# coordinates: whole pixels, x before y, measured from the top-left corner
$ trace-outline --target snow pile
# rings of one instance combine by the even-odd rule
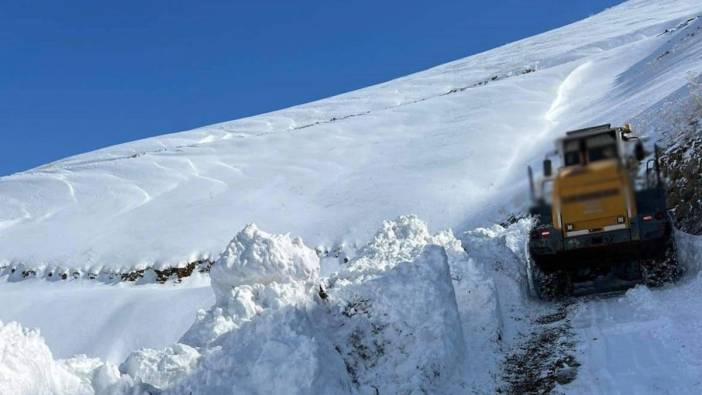
[[[319,259],[314,251],[304,245],[300,238],[292,238],[288,235],[271,235],[258,229],[253,225],[248,225],[231,242],[211,270],[211,283],[216,299],[215,305],[206,312],[200,310],[196,322],[180,340],[184,343],[199,347],[206,345],[215,340],[221,335],[239,327],[256,316],[283,308],[309,303],[309,296],[319,279]]]
[[[199,352],[195,349],[184,344],[175,344],[162,350],[142,349],[134,352],[120,365],[119,370],[140,383],[147,383],[155,388],[164,388],[173,383],[177,382],[191,372],[195,367],[200,356]]]
[[[0,323],[0,394],[26,395],[37,394],[66,394],[121,393],[133,384],[127,377],[121,377],[115,366],[103,363],[99,360],[80,356],[66,360],[54,360],[53,355],[38,332],[34,330],[29,330],[14,322],[6,324]]]
[[[261,231],[254,225],[247,225],[231,242],[212,270],[213,288],[217,297],[217,302],[222,303],[231,297],[233,288],[239,285],[256,283],[267,284],[274,282],[283,283],[297,281],[315,281],[319,275],[319,260],[315,252],[305,246],[300,238],[292,238],[288,235],[271,235]]]
[[[327,280],[329,300],[342,310],[336,313],[334,321],[341,330],[336,331],[337,344],[342,344],[342,353],[352,379],[368,392],[395,393],[419,388],[429,392],[484,392],[495,385],[494,376],[499,368],[499,351],[503,327],[496,285],[518,290],[518,275],[504,279],[496,277],[500,274],[494,267],[512,265],[511,271],[519,272],[522,263],[514,252],[524,239],[522,233],[528,229],[528,220],[506,229],[467,234],[462,243],[448,230],[431,235],[425,223],[415,216],[403,216],[393,221],[386,221],[370,243],[360,250],[360,255],[349,263],[348,268]],[[517,304],[521,294],[517,294],[501,303],[508,305]],[[402,370],[404,377],[393,373],[414,364],[414,369]],[[418,336],[418,327],[432,334]]]
[[[24,329],[17,323],[10,323],[6,325],[0,324],[0,388],[5,394],[56,393],[68,393],[85,394],[90,393],[91,387],[53,360],[52,354],[37,331]]]
[[[410,393],[414,390],[435,392],[449,381],[462,364],[464,357],[464,346],[460,317],[451,280],[446,252],[441,246],[427,245],[410,261],[399,261],[385,271],[377,273],[367,281],[354,281],[329,289],[329,299],[331,314],[330,331],[352,382],[358,385],[361,392],[398,393]],[[388,263],[387,259],[376,263],[380,265]]]
[[[216,297],[214,306],[208,310],[199,312],[196,321],[183,337],[182,342],[159,350],[145,348],[132,353],[119,367],[83,357],[56,362],[37,332],[23,330],[16,323],[5,326],[0,336],[4,357],[1,370],[2,388],[13,388],[12,394],[134,393],[168,391],[179,393],[279,393],[348,392],[349,387],[344,382],[345,369],[333,346],[326,342],[323,334],[317,336],[312,317],[319,280],[319,260],[316,254],[299,240],[286,235],[270,235],[251,225],[240,232],[228,246],[211,271],[213,291]],[[333,371],[336,362],[339,372]]]
[[[18,373],[0,375],[16,393],[131,393],[164,391],[168,393],[377,393],[449,392],[492,388],[497,367],[499,343],[504,329],[495,285],[507,283],[496,279],[495,272],[517,272],[518,259],[511,248],[519,244],[517,236],[525,225],[480,230],[466,235],[462,243],[448,230],[431,235],[425,223],[415,216],[405,216],[386,222],[368,245],[339,272],[326,279],[319,279],[319,257],[297,237],[267,234],[250,224],[235,236],[211,270],[215,303],[209,310],[201,310],[180,342],[162,349],[142,349],[133,353],[119,366],[84,357],[55,361],[38,333],[24,330],[14,323],[4,327],[1,339],[13,346],[1,366],[3,371]]]
[[[522,292],[520,287],[523,273],[523,251],[530,222],[525,219],[507,228],[498,226],[488,229],[481,228],[464,234],[461,241],[449,230],[432,235],[424,222],[415,216],[403,216],[393,221],[386,221],[370,243],[361,250],[361,255],[351,262],[347,273],[341,273],[339,277],[360,276],[373,278],[373,274],[391,269],[401,262],[414,260],[429,245],[441,246],[445,251],[458,312],[465,351],[461,379],[454,381],[480,392],[495,386],[494,376],[499,369],[499,351],[506,330],[511,336],[517,331],[510,326],[506,329],[501,315],[503,307],[514,309],[522,304]],[[398,309],[417,308],[413,306],[404,308],[402,303],[411,305],[411,302],[398,302]],[[446,303],[436,303],[435,308],[445,309]],[[498,297],[498,285],[505,296]],[[417,299],[411,293],[408,298]],[[423,300],[414,303],[428,303]]]
[[[447,231],[432,237],[421,220],[411,216],[387,222],[376,236],[346,268],[326,281],[326,287],[320,287],[318,257],[299,240],[286,235],[270,235],[249,226],[236,237],[212,269],[212,285],[218,301],[208,312],[203,312],[181,341],[199,349],[203,356],[195,372],[171,389],[184,392],[190,391],[250,393],[344,393],[355,392],[408,393],[416,389],[431,391],[446,385],[462,364],[465,350],[462,327],[451,278],[447,249],[454,258],[461,250],[460,243]]]
[[[384,221],[381,228],[374,236],[371,242],[361,249],[358,257],[349,264],[349,271],[366,274],[390,269],[401,262],[410,260],[418,255],[427,244],[434,244],[434,237],[430,234],[426,225],[417,216],[402,216],[393,221]]]
[[[525,286],[526,267],[527,245],[529,231],[533,225],[531,219],[525,218],[507,226],[503,226],[495,224],[488,228],[478,228],[464,233],[462,237],[462,244],[470,259],[481,263],[485,269],[491,272],[499,272],[521,286]],[[519,289],[526,294],[526,289]]]
[[[370,243],[338,273],[325,280],[319,278],[319,258],[299,240],[286,235],[270,235],[250,225],[237,235],[214,266],[211,274],[216,303],[210,310],[200,312],[195,323],[178,345],[162,350],[143,350],[133,354],[121,367],[122,372],[157,388],[175,392],[294,393],[410,393],[416,390],[435,393],[463,381],[465,361],[473,348],[480,359],[495,334],[484,329],[495,328],[494,286],[469,257],[451,232],[429,233],[426,224],[414,216],[403,216],[394,221],[386,221]],[[479,309],[489,305],[493,305],[487,315]],[[458,305],[454,284],[461,293]]]
[[[175,387],[175,392],[234,393],[332,393],[346,390],[343,367],[333,348],[326,340],[312,317],[315,307],[315,295],[319,285],[319,259],[313,250],[305,246],[299,238],[292,238],[288,235],[271,235],[249,225],[235,237],[211,270],[212,286],[217,302],[209,311],[199,313],[196,323],[182,338],[182,342],[201,349],[202,357],[193,373]]]
[[[177,393],[270,393],[275,394],[346,393],[349,389],[345,379],[345,371],[331,344],[326,341],[324,334],[318,330],[317,323],[312,320],[310,311],[300,308],[289,307],[276,310],[263,314],[220,337],[203,351],[204,355],[197,368],[186,380],[172,388]]]

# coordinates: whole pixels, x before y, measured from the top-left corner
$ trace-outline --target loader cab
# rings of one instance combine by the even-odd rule
[[[613,127],[609,124],[596,126],[567,132],[565,136],[556,141],[556,150],[547,157],[557,156],[559,163],[554,170],[550,158],[544,161],[543,177],[535,184],[530,174],[533,204],[529,212],[543,224],[551,224],[558,230],[575,236],[587,230],[609,229],[609,225],[628,226],[629,220],[636,212],[634,177],[639,162],[643,157],[643,147],[628,125],[621,127]],[[631,151],[631,142],[637,142],[634,156]]]
[[[568,132],[566,136],[557,142],[557,147],[563,168],[569,168],[586,166],[595,162],[608,161],[614,161],[623,163],[621,159],[624,155],[623,144],[631,132],[628,128],[611,128],[610,125],[602,125],[596,127]]]
[[[556,143],[562,163],[554,180],[552,218],[556,228],[562,230],[566,238],[617,229],[627,229],[631,218],[635,211],[634,190],[627,167],[624,141],[632,136],[629,128],[613,128],[608,124],[589,128],[571,131]]]

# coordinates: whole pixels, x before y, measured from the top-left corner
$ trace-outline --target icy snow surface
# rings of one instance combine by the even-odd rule
[[[571,25],[387,83],[281,111],[102,149],[0,179],[0,360],[0,394],[187,392],[282,393],[493,393],[502,386],[500,364],[531,328],[531,321],[552,307],[528,300],[521,286],[526,219],[506,228],[492,224],[522,210],[526,201],[525,165],[536,165],[563,130],[607,122],[629,122],[655,140],[689,97],[688,78],[702,72],[702,10],[699,0],[632,1]],[[581,364],[574,382],[557,387],[567,393],[699,393],[702,346],[699,337],[702,280],[698,277],[702,244],[696,237],[679,234],[680,249],[690,270],[681,285],[657,291],[639,287],[622,296],[581,300],[569,315],[576,358]],[[199,259],[218,259],[209,278],[202,273],[177,284],[110,284],[86,279],[46,281],[47,273],[127,272],[136,268],[181,266]],[[22,271],[38,278],[16,281]]]

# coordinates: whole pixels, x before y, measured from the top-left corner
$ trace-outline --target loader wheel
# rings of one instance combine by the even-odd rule
[[[667,283],[675,282],[682,277],[683,271],[677,259],[677,252],[674,239],[672,237],[665,243],[665,252],[659,258],[644,259],[642,262],[642,270],[645,284],[650,287],[659,287]]]
[[[547,301],[556,300],[571,294],[571,283],[569,274],[562,270],[551,270],[547,271],[542,269],[538,265],[534,265],[532,276],[534,284],[534,288],[539,299]]]

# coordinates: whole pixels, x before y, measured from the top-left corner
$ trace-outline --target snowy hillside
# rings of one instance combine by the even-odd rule
[[[436,228],[462,228],[505,218],[514,203],[523,200],[525,164],[539,156],[564,129],[605,121],[615,123],[626,122],[685,84],[688,71],[700,70],[702,59],[697,39],[677,43],[696,25],[662,35],[701,11],[697,1],[635,1],[566,27],[388,83],[282,111],[126,144],[74,157],[0,179],[0,263],[77,268],[94,270],[154,265],[175,266],[203,258],[216,258],[229,237],[248,223],[255,222],[265,230],[298,234],[311,245],[364,244],[384,219],[415,212]]]
[[[539,387],[577,393],[648,392],[698,393],[702,342],[683,338],[702,324],[699,270],[702,240],[681,233],[678,238],[689,274],[678,287],[656,291],[640,287],[610,299],[585,300],[559,307],[530,301],[522,287],[524,243],[530,220],[495,226],[524,211],[527,202],[526,165],[537,165],[554,140],[568,129],[602,123],[632,123],[635,130],[650,137],[646,144],[669,141],[683,121],[698,116],[695,98],[702,67],[702,3],[696,0],[631,1],[571,25],[380,85],[280,111],[102,149],[0,179],[0,298],[11,301],[0,315],[0,394],[165,392],[176,393],[395,393],[520,392],[532,389],[524,368],[544,375]],[[694,308],[684,313],[673,312],[681,299]],[[536,360],[519,350],[548,350]],[[651,375],[652,369],[667,369],[668,374]]]

